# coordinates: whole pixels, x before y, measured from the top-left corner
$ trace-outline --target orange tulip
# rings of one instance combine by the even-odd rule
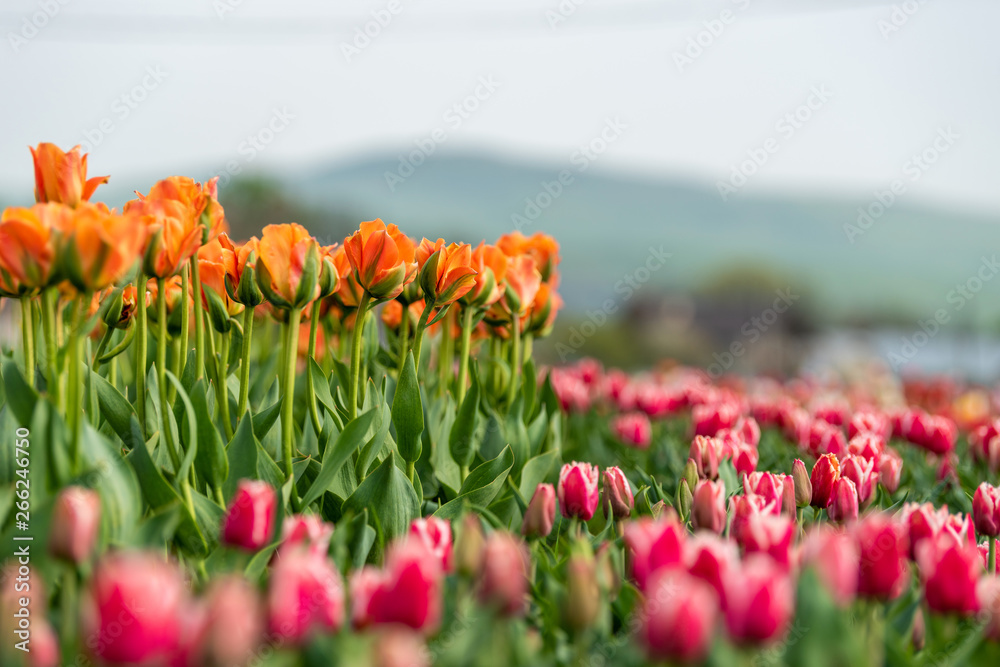
[[[421,242],[415,253],[421,267],[420,284],[427,299],[439,307],[449,305],[469,292],[474,285],[477,272],[472,266],[472,248],[467,244],[455,244],[445,245],[443,239],[432,242],[425,238]]]
[[[105,205],[83,202],[73,212],[70,230],[61,236],[59,244],[60,265],[70,283],[81,292],[91,292],[103,289],[121,279],[132,267],[142,248],[146,238],[146,229],[135,215],[120,215],[108,210]]]
[[[76,146],[67,153],[51,143],[41,143],[36,147],[31,149],[35,174],[35,200],[40,203],[49,202],[62,203],[74,208],[82,202],[88,201],[98,186],[108,181],[108,176],[87,179],[87,154],[81,154],[81,146]]]
[[[363,293],[363,288],[359,285],[343,245],[336,248],[333,254],[333,262],[338,275],[338,285],[335,296],[345,308],[357,308]]]
[[[531,255],[525,254],[510,258],[508,265],[506,280],[507,285],[504,300],[507,311],[517,316],[524,314],[535,298],[541,286],[541,275],[538,270],[534,259]]]
[[[473,288],[462,299],[463,303],[478,307],[488,307],[494,304],[503,296],[508,262],[508,257],[498,247],[481,242],[472,252],[472,267],[477,271]]]
[[[304,227],[295,223],[269,225],[264,228],[258,245],[259,257],[256,265],[258,285],[267,300],[274,306],[281,309],[301,308],[319,296],[319,279],[321,268],[320,246]]]
[[[412,240],[400,232],[396,225],[385,225],[381,219],[361,223],[359,230],[345,240],[344,247],[348,259],[360,286],[373,298],[377,300],[393,299],[401,293],[405,285],[413,281],[416,276],[415,250]]]
[[[59,233],[70,228],[73,210],[61,203],[35,204],[29,208],[14,207],[6,209],[0,218],[0,276],[5,284],[4,291],[10,288],[25,291],[46,287],[53,281],[56,270],[56,238]]]
[[[236,250],[226,233],[222,233],[217,238],[210,241],[198,250],[198,259],[202,291],[202,303],[205,309],[211,313],[213,308],[209,302],[210,298],[222,308],[231,317],[239,314],[243,310],[243,306],[230,297],[226,287],[226,280],[228,276],[231,281],[237,272],[237,257]]]
[[[181,277],[177,275],[166,279],[164,285],[164,294],[168,323],[173,333],[180,329],[180,306],[183,294]],[[147,281],[147,305],[156,303],[158,296],[158,286],[156,278]],[[155,307],[148,310],[148,316],[153,322],[157,322],[157,311]],[[192,302],[189,297],[188,302],[189,308]]]
[[[556,268],[559,262],[559,243],[551,236],[538,231],[530,237],[525,237],[519,230],[498,238],[497,245],[505,254],[511,257],[527,254],[534,258],[543,282],[558,284],[558,275]]]
[[[544,337],[550,333],[558,311],[562,306],[562,299],[549,283],[542,283],[533,300],[527,315],[528,322],[524,327],[526,331],[531,333],[538,337]]]

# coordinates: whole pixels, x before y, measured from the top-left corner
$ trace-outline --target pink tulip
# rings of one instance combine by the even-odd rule
[[[766,504],[776,513],[783,512],[789,514],[795,514],[795,494],[794,481],[790,475],[767,472],[756,472],[744,477],[744,487],[746,495],[755,495],[763,498]]]
[[[851,533],[857,542],[860,553],[860,562],[858,582],[858,591],[859,595],[881,599],[893,599],[901,594],[909,580],[909,572],[906,561],[908,543],[904,528],[892,519],[880,513],[869,515],[854,525]]]
[[[847,453],[852,456],[856,456],[868,460],[878,462],[881,458],[885,449],[885,441],[879,436],[869,433],[860,433],[848,441],[847,449]]]
[[[794,606],[793,586],[787,570],[772,559],[760,554],[752,554],[747,556],[740,567],[733,568],[726,576],[726,603],[725,618],[727,630],[734,641],[741,643],[762,643],[775,640],[784,634],[793,614]]]
[[[915,503],[907,503],[904,507],[902,513],[902,524],[907,527],[910,549],[910,557],[915,560],[917,545],[924,540],[931,539],[943,532],[948,534],[958,541],[964,540],[972,545],[976,544],[974,527],[969,518],[961,514],[954,515],[950,514],[947,507],[935,508],[929,502],[919,505]]]
[[[327,558],[317,555],[304,547],[284,551],[272,567],[267,600],[269,633],[295,645],[304,644],[314,632],[334,631],[340,627],[344,618],[344,593],[340,573]]]
[[[953,612],[965,615],[974,614],[979,608],[976,592],[976,586],[983,569],[978,549],[964,541],[956,541],[953,537],[946,534],[940,534],[934,538],[922,541],[917,548],[917,561],[924,586],[925,598],[929,608],[934,611],[945,613]]]
[[[624,519],[629,517],[634,506],[634,496],[629,482],[620,468],[613,466],[603,470],[603,510],[605,518],[612,514],[615,519]]]
[[[739,434],[744,443],[752,447],[756,448],[759,443],[761,434],[759,425],[753,417],[741,417],[734,425],[732,430]]]
[[[734,466],[739,476],[749,475],[755,471],[759,461],[759,451],[754,447],[740,442],[734,451],[732,458]]]
[[[306,515],[298,514],[284,518],[282,530],[282,542],[279,549],[279,553],[302,546],[306,546],[315,554],[322,556],[327,554],[334,529],[334,525],[325,521],[317,515]]]
[[[828,528],[820,527],[809,532],[802,545],[800,553],[801,566],[813,568],[823,584],[838,604],[845,607],[853,601],[857,592],[860,558],[858,547],[853,538],[846,533]]]
[[[273,533],[277,509],[277,497],[273,488],[265,482],[241,479],[223,521],[222,532],[222,541],[229,545],[253,552],[258,551],[268,544]]]
[[[722,607],[725,608],[725,595],[724,580],[727,572],[731,569],[738,566],[739,556],[735,545],[732,541],[723,539],[713,534],[703,532],[695,535],[684,544],[684,565],[689,574],[706,582],[716,591]]]
[[[624,530],[624,539],[630,558],[630,573],[639,590],[644,590],[647,582],[652,573],[662,568],[681,567],[683,560],[683,547],[686,531],[674,518],[663,518],[655,520],[646,516],[626,524]]]
[[[769,555],[778,563],[787,569],[791,564],[791,549],[795,532],[795,523],[791,518],[784,516],[778,516],[771,514],[751,514],[741,535],[740,543],[746,554],[761,553]]]
[[[981,616],[986,623],[984,633],[987,638],[994,642],[1000,642],[1000,577],[982,577],[977,584],[977,604],[982,611]]]
[[[727,519],[726,506],[726,495],[725,484],[721,481],[715,482],[708,480],[700,480],[694,490],[691,519],[695,528],[709,531],[720,535],[725,528]]]
[[[778,506],[765,501],[764,497],[755,495],[745,495],[741,496],[731,496],[730,501],[730,509],[732,517],[730,524],[729,534],[732,538],[741,543],[749,521],[752,516],[763,514],[778,515],[780,511]]]
[[[815,463],[812,470],[810,479],[812,490],[812,506],[821,509],[826,508],[833,497],[836,483],[840,476],[840,466],[837,456],[832,454],[824,454]]]
[[[96,491],[77,486],[70,486],[62,490],[56,498],[51,519],[49,543],[49,551],[54,556],[78,564],[87,560],[93,551],[97,539],[101,512],[100,497]]]
[[[560,509],[564,518],[578,518],[588,522],[593,516],[599,501],[598,478],[598,468],[588,463],[573,462],[564,465],[560,474],[557,490]]]
[[[351,624],[356,629],[363,629],[375,624],[371,607],[371,602],[376,593],[383,584],[385,578],[382,571],[374,566],[368,565],[352,572],[349,579],[349,592],[351,612]]]
[[[903,463],[901,458],[898,453],[891,449],[886,449],[881,457],[879,465],[879,481],[882,485],[890,494],[894,494],[897,490],[899,486]]]
[[[718,465],[723,458],[722,443],[719,439],[698,434],[693,440],[689,452],[689,459],[694,460],[698,470],[699,477],[703,479],[715,479],[718,474]]]
[[[989,574],[997,574],[996,562],[994,564],[994,571],[991,573],[989,571],[989,539],[977,545],[979,551],[981,556],[983,565],[987,573]],[[1000,540],[994,540],[995,550],[995,554],[1000,554]],[[995,558],[995,560],[1000,562],[1000,558]]]
[[[652,577],[649,590],[644,602],[640,616],[642,620],[641,636],[652,660],[672,660],[688,662],[700,661],[706,654],[712,638],[719,605],[712,590],[706,583],[681,571],[670,570],[657,573]]]
[[[620,415],[613,419],[611,426],[612,432],[619,441],[634,448],[642,450],[648,449],[651,442],[651,425],[648,417],[640,412],[632,412]]]
[[[484,556],[484,564],[479,583],[479,597],[482,603],[493,606],[504,616],[521,616],[525,610],[529,584],[528,577],[530,566],[530,560],[525,543],[510,533],[495,531],[487,538]]]
[[[537,486],[525,513],[522,525],[522,535],[529,538],[543,538],[548,536],[551,532],[554,524],[556,499],[554,487],[550,484],[541,483]]]
[[[453,547],[451,526],[449,522],[430,515],[426,518],[419,518],[412,521],[410,527],[410,535],[422,541],[429,551],[439,558],[443,571],[447,573],[452,570],[452,551]]]
[[[995,537],[1000,535],[1000,488],[982,482],[974,493],[972,506],[975,529],[981,536]]]
[[[875,466],[875,461],[855,456],[848,455],[841,463],[841,476],[851,480],[854,484],[857,494],[859,506],[866,507],[872,500],[879,473]]]
[[[373,648],[374,657],[370,667],[430,667],[432,663],[432,656],[428,650],[423,637],[418,633],[407,628],[395,625],[386,626],[377,633]]]
[[[1000,419],[996,419],[975,429],[968,437],[970,449],[975,460],[986,463],[991,471],[995,472],[1000,471]]]
[[[50,623],[44,620],[36,620],[31,632],[30,649],[26,663],[27,667],[58,667],[61,655],[58,638]]]
[[[793,483],[795,505],[798,507],[805,507],[811,505],[812,495],[812,488],[810,475],[801,459],[795,459],[793,462],[792,472],[791,476]],[[796,513],[793,510],[792,514]]]
[[[875,436],[884,440],[890,436],[890,424],[888,418],[882,413],[869,410],[857,411],[852,417],[848,425],[848,437],[852,440],[860,434],[867,434]]]
[[[83,632],[94,655],[107,663],[153,663],[166,661],[179,649],[181,636],[181,613],[184,608],[187,594],[183,574],[177,566],[149,553],[122,551],[106,557],[99,562],[92,578],[83,614]]]
[[[398,623],[428,634],[434,633],[440,625],[443,599],[443,573],[439,559],[419,540],[408,539],[392,544],[388,551],[381,579],[368,602],[367,613],[373,623],[378,624]],[[359,600],[353,596],[352,589],[352,604],[358,604]]]
[[[697,405],[692,409],[692,419],[695,435],[714,436],[721,430],[733,427],[740,416],[739,405],[729,401],[721,401],[716,403]]]
[[[815,420],[809,425],[808,438],[808,447],[811,453],[817,456],[827,454],[833,455],[839,458],[846,454],[847,444],[843,433],[838,427],[821,420]]]
[[[261,601],[255,588],[238,576],[229,575],[212,582],[207,592],[195,650],[188,664],[237,665],[247,664],[264,638],[264,619]]]
[[[859,513],[859,506],[858,493],[854,483],[850,478],[842,477],[835,483],[834,493],[826,510],[831,521],[842,523],[848,523],[857,520]]]

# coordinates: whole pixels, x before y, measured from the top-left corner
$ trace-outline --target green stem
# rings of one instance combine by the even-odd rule
[[[415,330],[415,336],[413,350],[414,355],[415,369],[419,378],[420,368],[420,360],[422,345],[423,335],[426,328],[430,313],[433,308],[433,304],[425,301],[425,305],[422,313]]]
[[[454,318],[454,309],[450,308],[442,321],[441,334],[441,340],[439,349],[438,370],[439,385],[443,392],[447,392],[449,382],[453,374],[454,340],[452,333]]]
[[[987,573],[991,576],[995,575],[996,571],[996,538],[992,537],[988,537],[988,562]]]
[[[220,345],[220,360],[218,365],[217,400],[220,410],[220,417],[223,423],[224,431],[226,435],[227,442],[231,441],[234,434],[231,421],[230,412],[228,388],[228,362],[231,342],[230,338],[231,332],[220,333],[221,338]]]
[[[470,356],[472,320],[474,316],[474,309],[470,306],[465,306],[463,311],[460,353],[460,362],[456,396],[458,405],[463,402],[467,389]]]
[[[358,393],[360,378],[363,335],[364,324],[371,298],[366,291],[361,298],[356,315],[352,342],[351,363],[351,380],[349,390],[348,405],[349,419],[357,418],[358,406]]]
[[[527,362],[533,357],[533,335],[527,332],[522,338],[521,345],[522,348],[521,353],[522,364]]]
[[[148,324],[147,319],[146,296],[147,278],[140,269],[137,277],[136,288],[137,295],[136,300],[137,305],[136,322],[136,355],[135,359],[136,403],[137,416],[141,431],[145,437],[146,429],[146,365],[148,338],[147,333]]]
[[[165,282],[164,278],[157,278],[157,297],[156,301],[158,330],[157,335],[156,363],[157,381],[160,405],[161,431],[165,440],[176,473],[179,473],[181,460],[173,437],[168,413],[169,407],[166,373],[166,355],[168,336]]]
[[[22,296],[20,300],[21,305],[22,339],[24,358],[24,366],[25,378],[30,388],[34,388],[35,384],[35,353],[32,299],[27,296]]]
[[[108,380],[111,385],[117,388],[118,366],[118,358],[117,356],[109,361],[108,368]]]
[[[240,380],[240,392],[238,404],[238,416],[241,420],[247,410],[248,400],[250,370],[249,365],[251,346],[251,339],[254,323],[254,308],[247,306],[244,311],[243,326],[243,339],[241,353]]]
[[[520,324],[519,319],[515,314],[511,327],[511,381],[508,390],[507,402],[508,406],[512,405],[517,393],[520,376]]]
[[[299,329],[301,309],[295,307],[289,311],[286,326],[284,366],[283,370],[284,380],[281,412],[283,461],[286,481],[293,479],[292,443],[294,432],[293,416],[296,360],[297,333]],[[292,482],[291,489],[294,507],[296,494],[295,486]]]
[[[409,343],[409,310],[407,305],[403,302],[399,338],[399,353],[398,376],[401,376],[405,365]]]
[[[201,299],[201,287],[200,274],[197,259],[194,257],[190,263],[191,279],[195,297],[194,302],[195,353],[196,375],[196,379],[203,377],[205,360],[204,349],[204,326],[203,309]]]
[[[172,360],[172,372],[177,378],[181,378],[186,361],[189,348],[190,326],[190,314],[187,305],[191,296],[189,282],[189,267],[184,267],[181,271],[181,278],[182,282],[181,289],[183,309],[181,313],[181,329],[180,338],[175,349],[179,350]],[[176,396],[176,388],[172,386],[169,389],[169,397],[172,403]],[[191,263],[195,263],[196,259],[192,258]]]
[[[320,422],[313,377],[311,372],[310,363],[315,358],[316,342],[319,320],[320,308],[318,302],[314,302],[311,309],[306,374],[307,397],[308,401],[309,412],[314,431],[318,437],[322,429],[322,422]]]
[[[101,365],[99,361],[100,358],[104,353],[113,336],[115,330],[114,327],[108,326],[99,343],[96,351],[93,356],[91,363],[91,367],[94,372],[97,372]]]
[[[411,461],[407,461],[406,466],[406,473],[407,477],[412,484],[414,482],[415,472],[415,462]]]
[[[81,330],[87,307],[90,302],[90,294],[85,293],[79,296],[74,303],[68,342],[69,348],[68,391],[67,420],[71,435],[70,453],[72,469],[76,473],[80,472],[82,464],[80,453],[80,440],[82,401],[80,369],[81,362],[81,350],[84,334]]]
[[[64,651],[71,650],[76,645],[77,637],[77,630],[76,626],[78,610],[77,593],[78,586],[77,579],[77,574],[74,568],[67,568],[63,576],[63,586],[61,594],[62,611],[60,634],[63,638]]]
[[[61,396],[59,389],[59,372],[57,366],[57,342],[56,321],[57,295],[55,288],[47,288],[42,294],[42,321],[46,352],[47,389],[50,399],[59,411],[62,407]]]

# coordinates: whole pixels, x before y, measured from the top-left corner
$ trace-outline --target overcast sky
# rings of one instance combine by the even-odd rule
[[[626,127],[598,161],[599,167],[684,177],[714,186],[751,153],[768,157],[746,184],[745,191],[792,190],[870,195],[903,175],[912,156],[931,149],[940,131],[956,137],[910,189],[914,199],[999,213],[1000,101],[1000,3],[990,0],[870,1],[685,0],[641,1],[560,0],[323,2],[60,0],[5,0],[0,15],[0,79],[4,130],[0,135],[0,192],[9,198],[31,197],[30,145],[47,139],[65,146],[90,142],[92,175],[109,173],[120,186],[134,174],[215,173],[231,162],[243,170],[271,170],[350,159],[376,151],[399,152],[443,129],[443,150],[486,150],[510,157],[564,163],[614,118]],[[468,113],[449,110],[478,91]],[[353,41],[367,25],[374,38]],[[798,110],[800,121],[782,120]],[[685,52],[692,40],[703,47]],[[375,26],[375,11],[386,25]]]

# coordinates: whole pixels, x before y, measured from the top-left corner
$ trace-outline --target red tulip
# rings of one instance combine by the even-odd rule
[[[443,575],[439,558],[435,557],[420,540],[409,539],[393,543],[389,548],[384,568],[381,572],[367,568],[351,582],[352,618],[358,628],[368,623],[379,624],[397,623],[428,634],[433,633],[439,627],[442,613]]]
[[[812,488],[812,506],[821,509],[827,507],[833,497],[836,483],[840,476],[840,466],[837,456],[832,454],[824,454],[817,461],[812,470],[810,480]]]
[[[683,548],[686,531],[675,519],[669,518],[655,519],[645,517],[626,523],[624,531],[624,540],[628,549],[631,576],[640,590],[644,590],[650,575],[660,569],[680,566],[683,561]]]
[[[917,547],[917,561],[925,589],[925,598],[929,608],[934,611],[945,613],[953,612],[965,615],[975,613],[979,608],[976,592],[976,586],[983,569],[978,550],[964,541],[957,541],[950,535],[940,534],[934,538],[922,541]]]
[[[179,648],[181,628],[181,613],[185,605],[186,592],[183,575],[179,568],[151,554],[122,551],[108,556],[99,563],[92,578],[83,614],[83,636],[88,638],[87,645],[96,657],[108,663],[147,664],[167,661]]]
[[[726,603],[725,618],[727,630],[734,641],[741,643],[761,643],[774,640],[783,635],[791,619],[794,608],[793,586],[787,570],[772,559],[759,554],[752,554],[747,556],[741,566],[732,569],[726,576]]]
[[[648,417],[640,412],[632,412],[619,415],[613,419],[611,426],[613,432],[619,441],[627,445],[643,450],[648,449],[651,441],[651,425]]]
[[[241,479],[223,521],[222,540],[226,544],[249,551],[258,551],[268,544],[273,533],[277,509],[277,497],[273,488],[265,482]]]
[[[431,516],[426,518],[419,518],[412,521],[410,527],[410,535],[422,541],[429,551],[439,558],[444,572],[450,572],[452,568],[452,535],[451,526],[448,521]]]
[[[1000,418],[975,429],[968,436],[971,451],[974,459],[986,463],[991,471],[995,473],[1000,470]]]
[[[858,591],[860,595],[882,599],[892,599],[898,597],[904,589],[909,579],[909,573],[906,561],[908,542],[903,527],[892,519],[882,514],[871,514],[855,524],[852,533],[858,545],[860,553],[860,564],[858,582]]]
[[[704,582],[681,571],[672,570],[658,573],[653,576],[640,615],[642,621],[641,636],[652,660],[672,660],[689,662],[700,661],[706,654],[712,638],[719,607],[711,588]]]
[[[753,473],[756,469],[759,459],[759,451],[754,447],[741,442],[735,449],[733,453],[733,463],[738,475],[742,476]]]
[[[828,528],[820,527],[808,532],[801,548],[801,566],[813,568],[821,581],[839,605],[846,607],[853,601],[857,592],[860,558],[859,549],[853,538],[846,533]]]
[[[764,553],[770,556],[778,563],[786,567],[791,565],[791,549],[795,532],[795,523],[791,518],[784,516],[776,516],[772,514],[756,513],[750,515],[739,538],[739,542],[747,554],[758,553]]]
[[[891,449],[886,449],[882,455],[879,464],[879,481],[886,490],[891,494],[895,493],[899,486],[903,463],[901,458],[898,453]]]
[[[827,508],[828,515],[831,520],[840,523],[854,522],[858,518],[859,510],[859,505],[857,488],[852,480],[846,477],[842,477],[835,483],[834,494]]]
[[[714,436],[721,430],[733,427],[740,416],[740,408],[736,403],[725,400],[716,403],[697,405],[692,409],[692,419],[695,435]]]
[[[847,447],[848,454],[877,462],[880,460],[885,448],[885,440],[879,436],[869,433],[859,433],[848,442]]]
[[[340,572],[325,558],[301,547],[285,551],[272,567],[268,592],[268,628],[271,635],[296,645],[305,643],[314,632],[333,631],[340,627],[344,618],[344,593]]]
[[[529,538],[536,537],[546,538],[552,531],[555,515],[555,507],[556,503],[554,487],[550,484],[540,483],[536,488],[524,516],[522,526],[522,535]]]
[[[732,541],[723,539],[713,534],[703,532],[695,535],[684,544],[684,565],[689,574],[704,581],[712,586],[718,595],[722,607],[725,608],[725,597],[724,578],[729,570],[739,565],[739,555],[735,545]]]
[[[588,463],[565,463],[561,471],[557,489],[560,509],[564,518],[578,518],[588,522],[593,516],[599,500],[598,479],[598,468]]]
[[[279,554],[291,549],[302,547],[308,547],[312,553],[324,557],[328,551],[331,538],[334,531],[334,525],[324,521],[317,515],[306,515],[298,514],[286,517],[283,522],[281,543]]]
[[[604,485],[603,508],[605,517],[613,515],[615,519],[621,519],[628,518],[632,511],[634,504],[634,499],[630,484],[620,468],[614,466],[604,469],[603,475]]]
[[[696,528],[719,534],[725,529],[727,517],[726,508],[726,495],[725,484],[721,481],[715,482],[708,480],[702,480],[696,485],[693,496],[692,515],[692,525]]]
[[[767,514],[776,515],[781,512],[777,505],[768,504],[762,496],[752,495],[738,495],[730,497],[730,506],[732,517],[730,525],[729,534],[732,538],[741,543],[750,518],[759,514]]]
[[[1000,535],[1000,488],[988,484],[984,482],[979,485],[974,494],[972,507],[975,527],[977,532],[982,536],[995,537]]]
[[[101,512],[100,498],[96,491],[76,486],[71,486],[63,489],[57,496],[53,510],[50,527],[49,550],[52,555],[79,564],[87,560],[93,551],[97,539]]]
[[[484,554],[484,561],[479,583],[479,597],[482,603],[496,607],[500,613],[507,616],[521,616],[525,610],[529,584],[528,577],[530,566],[530,560],[525,543],[510,533],[495,531],[487,538]]]

